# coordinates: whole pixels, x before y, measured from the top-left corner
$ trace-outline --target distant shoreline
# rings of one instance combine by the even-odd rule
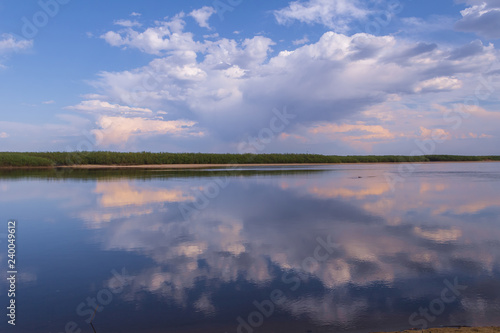
[[[403,164],[408,163],[425,164],[448,163],[491,163],[493,162],[500,163],[500,161],[492,161],[484,160],[482,161],[428,161],[406,162],[386,162],[356,163],[263,163],[229,164],[153,164],[131,165],[103,165],[97,164],[75,165],[53,166],[0,166],[0,170],[27,169],[49,170],[50,169],[134,169],[196,169],[219,168],[228,168],[226,169],[245,167],[277,167],[282,166],[286,167],[295,166],[323,166],[346,165],[358,165],[381,164]]]
[[[408,156],[398,155],[357,155],[345,156],[335,155],[271,153],[267,154],[228,154],[206,153],[165,153],[135,152],[125,153],[102,151],[94,151],[90,152],[0,152],[0,168],[78,168],[82,169],[119,168],[144,168],[181,169],[194,169],[216,167],[230,167],[236,165],[240,167],[253,166],[294,166],[348,164],[391,163],[453,162],[500,161],[500,156],[431,155]]]
[[[500,332],[500,327],[493,326],[485,327],[478,327],[459,326],[455,327],[441,327],[429,328],[424,330],[418,329],[413,329],[401,331],[391,332],[392,333],[415,333],[413,332],[422,333],[496,333]]]

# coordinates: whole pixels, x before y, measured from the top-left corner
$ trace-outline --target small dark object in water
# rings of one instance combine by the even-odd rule
[[[95,333],[96,333],[96,331],[94,327],[92,322],[95,317],[95,315],[99,306],[100,305],[98,305],[95,310],[90,322],[90,324],[94,332]]]

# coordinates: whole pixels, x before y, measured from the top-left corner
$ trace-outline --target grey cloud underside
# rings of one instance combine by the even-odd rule
[[[484,52],[484,47],[481,41],[477,40],[475,40],[468,44],[458,48],[451,52],[449,59],[452,60],[457,60],[477,55],[483,52]]]
[[[500,8],[500,0],[468,0],[467,3],[474,4],[485,4],[487,9],[492,8]]]
[[[419,43],[414,46],[407,49],[399,52],[393,55],[388,56],[386,59],[387,62],[391,62],[409,66],[411,58],[426,54],[436,50],[438,46],[434,43],[430,44],[424,43]]]
[[[487,73],[486,74],[486,75],[491,76],[500,76],[500,69],[498,70],[494,70]]]
[[[489,39],[496,39],[500,38],[500,1],[496,0],[488,0],[484,1],[478,2],[471,1],[476,6],[468,8],[469,12],[466,12],[460,20],[455,23],[455,29],[459,31],[472,32]],[[473,9],[477,7],[477,11]]]
[[[500,11],[496,11],[481,15],[480,17],[470,18],[466,18],[462,19],[455,24],[455,28],[460,31],[469,32],[473,32],[478,34],[487,38],[496,39],[500,38]]]

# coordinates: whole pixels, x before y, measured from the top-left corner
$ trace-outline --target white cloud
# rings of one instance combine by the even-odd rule
[[[397,136],[387,128],[381,125],[371,125],[361,121],[354,123],[341,123],[321,122],[305,127],[300,127],[289,133],[282,133],[279,137],[280,140],[293,144],[294,142],[311,144],[340,142],[351,147],[365,151],[371,151],[374,145],[386,142],[391,141]]]
[[[470,0],[466,2],[471,6],[461,11],[462,18],[455,24],[455,28],[460,31],[473,32],[479,35],[487,38],[496,39],[500,38],[500,1],[496,0],[488,0],[482,1]]]
[[[489,111],[481,107],[474,105],[468,106],[461,104],[457,104],[459,105],[455,105],[455,109],[460,109],[464,110],[469,114],[475,117],[481,118],[490,123],[492,122],[496,122],[500,120],[500,112],[498,111]]]
[[[213,33],[213,34],[204,35],[202,36],[206,39],[213,38],[219,38],[219,34],[217,33]]]
[[[453,90],[458,89],[462,87],[462,82],[456,78],[452,77],[436,77],[438,78],[433,78],[419,83],[415,88],[415,92],[419,93],[422,92],[435,92],[445,90]]]
[[[2,33],[0,36],[0,69],[3,69],[7,67],[3,63],[10,54],[18,52],[22,52],[32,48],[33,44],[33,40],[19,40],[11,34],[6,33]]]
[[[429,129],[424,127],[420,126],[420,136],[425,139],[435,139],[441,141],[441,140],[445,140],[450,138],[450,132],[444,129],[440,128]]]
[[[182,13],[177,15],[168,21],[156,22],[156,25],[141,32],[128,27],[118,31],[109,31],[100,36],[103,39],[109,44],[117,47],[121,46],[135,48],[150,54],[160,55],[162,52],[172,50],[187,50],[198,49],[197,44],[193,39],[193,34],[183,32],[185,21],[183,20],[184,14]]]
[[[142,108],[125,106],[117,104],[112,104],[108,102],[97,100],[86,100],[77,105],[68,107],[66,108],[84,112],[95,113],[105,113],[126,114],[149,113],[153,111],[147,108]]]
[[[369,11],[363,8],[360,1],[356,0],[309,0],[305,1],[293,1],[285,8],[274,11],[274,16],[279,24],[285,24],[297,21],[309,24],[321,24],[338,32],[345,32],[349,30],[349,25],[353,20],[365,18]]]
[[[379,125],[350,124],[340,124],[323,123],[311,127],[308,131],[313,134],[322,134],[335,137],[337,134],[342,133],[342,134],[349,133],[349,136],[344,136],[345,140],[352,141],[366,140],[379,139],[393,139],[395,136],[386,129]]]
[[[1,34],[0,35],[0,55],[12,52],[16,52],[23,51],[29,49],[33,46],[33,41],[31,40],[18,40],[12,35],[7,33],[3,33]]]
[[[309,140],[312,136],[304,129],[319,123],[344,125],[324,137],[330,136],[343,143],[356,142],[364,149],[374,142],[383,142],[417,138],[419,127],[438,128],[436,123],[416,123],[414,127],[405,127],[406,134],[385,122],[388,117],[394,122],[412,110],[401,106],[407,103],[430,109],[432,103],[444,103],[462,98],[474,90],[479,78],[498,57],[494,46],[477,41],[457,47],[443,46],[408,40],[395,36],[376,36],[368,34],[357,34],[349,36],[331,31],[325,32],[319,40],[309,41],[305,38],[296,42],[297,46],[271,55],[274,40],[261,36],[240,40],[211,35],[195,42],[192,34],[184,31],[184,14],[179,15],[140,30],[131,28],[108,32],[104,37],[111,45],[137,48],[143,52],[158,55],[155,59],[145,66],[120,72],[102,72],[92,84],[97,89],[95,97],[86,96],[95,103],[89,106],[87,101],[81,102],[80,109],[96,109],[94,113],[102,116],[124,112],[141,112],[145,111],[121,109],[121,105],[134,108],[167,112],[169,120],[186,119],[193,122],[212,139],[219,140],[229,147],[258,131],[271,118],[271,109],[286,106],[297,116],[297,121],[289,126],[302,129],[291,128],[287,133],[298,140]],[[330,6],[326,1],[293,2],[287,10],[314,7],[308,22],[316,20],[317,6]],[[396,101],[400,107],[397,111],[377,110],[376,114],[362,113]],[[354,11],[353,4],[340,1],[331,10],[343,13]],[[365,10],[361,9],[350,17],[363,17]],[[103,100],[118,103],[114,106],[101,104]],[[149,131],[139,132],[129,136],[138,137]],[[151,119],[161,113],[146,116]]]
[[[101,99],[105,99],[106,97],[106,96],[99,94],[94,94],[90,93],[92,94],[84,94],[80,96],[83,98],[89,100]]]
[[[138,27],[142,26],[142,24],[136,21],[126,20],[121,19],[123,20],[118,20],[114,21],[114,24],[117,25],[125,27]]]
[[[216,13],[216,11],[213,7],[205,6],[201,8],[196,10],[194,10],[188,15],[195,19],[199,26],[205,28],[210,29],[210,27],[208,23],[209,18],[214,14]]]
[[[132,16],[137,17],[142,15],[142,14],[137,12],[133,12],[129,15]]]
[[[130,118],[114,116],[101,116],[98,121],[99,128],[92,131],[98,140],[98,144],[106,146],[113,145],[117,145],[121,146],[128,142],[133,136],[144,136],[168,134],[176,136],[200,136],[204,133],[194,131],[191,129],[196,123],[192,121],[182,120],[170,121],[154,120],[138,117]]]
[[[8,133],[4,132],[0,132],[0,138],[8,138],[10,135]]]
[[[188,117],[226,139],[234,139],[252,131],[268,119],[270,108],[291,105],[300,118],[300,122],[332,121],[347,117],[392,98],[437,92],[442,93],[460,90],[464,80],[474,83],[474,75],[484,70],[495,56],[494,48],[475,45],[473,53],[459,49],[440,48],[436,45],[409,42],[388,36],[375,36],[367,34],[348,36],[327,31],[317,42],[308,43],[293,50],[283,51],[269,58],[272,40],[259,36],[239,42],[224,38],[213,41],[204,41],[199,50],[175,52],[168,56],[156,59],[147,66],[130,71],[114,73],[104,72],[95,86],[111,100],[122,101],[129,106],[138,102],[144,107],[165,110],[173,117]],[[197,53],[205,54],[203,60],[197,57]],[[151,82],[148,88],[142,85],[146,81]],[[136,98],[129,98],[134,90]]]
[[[306,36],[305,36],[301,39],[299,39],[292,41],[293,46],[294,45],[301,45],[305,44],[309,42],[309,38]]]
[[[56,102],[53,100],[49,100],[47,101],[43,101],[42,104],[47,104],[45,105],[53,104]]]

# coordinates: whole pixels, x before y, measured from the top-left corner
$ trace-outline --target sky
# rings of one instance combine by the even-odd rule
[[[426,154],[498,155],[500,115],[500,0],[222,0],[142,1],[126,0],[0,0],[0,151],[78,151],[83,150],[232,153],[311,153],[344,155],[373,154],[419,155]]]

